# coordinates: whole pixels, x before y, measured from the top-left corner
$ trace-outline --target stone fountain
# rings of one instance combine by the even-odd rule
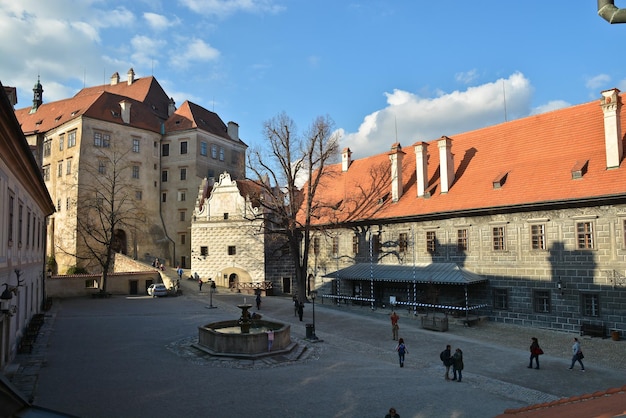
[[[218,356],[242,358],[257,358],[290,352],[298,344],[292,343],[290,336],[290,325],[254,318],[250,315],[249,310],[253,305],[244,303],[237,306],[242,310],[241,317],[237,320],[215,322],[199,327],[199,334],[198,343],[195,347],[214,356]],[[268,352],[268,338],[267,333],[271,329],[274,333],[274,339],[272,350]]]

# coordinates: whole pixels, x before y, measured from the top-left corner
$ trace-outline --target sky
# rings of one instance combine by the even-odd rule
[[[600,91],[616,87],[626,92],[626,24],[611,25],[597,15],[597,0],[445,0],[368,0],[133,0],[0,0],[0,82],[18,88],[18,108],[30,107],[37,76],[42,80],[44,103],[71,97],[84,87],[107,84],[116,70],[124,81],[131,66],[138,77],[154,76],[179,107],[186,99],[217,113],[224,121],[238,122],[240,138],[251,147],[263,147],[262,123],[283,112],[293,119],[302,134],[318,116],[330,116],[341,138],[340,148],[350,147],[354,159],[388,151],[396,141],[406,148],[418,141],[427,141],[573,105],[600,99]]]

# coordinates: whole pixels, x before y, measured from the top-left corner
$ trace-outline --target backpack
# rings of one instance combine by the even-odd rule
[[[446,355],[446,351],[445,350],[440,353],[440,360],[445,363],[448,360]]]
[[[403,344],[401,344],[399,345],[397,350],[399,354],[405,354],[405,345]]]

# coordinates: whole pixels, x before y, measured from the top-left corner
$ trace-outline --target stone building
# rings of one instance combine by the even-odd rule
[[[311,287],[319,288],[324,297],[379,307],[393,303],[416,311],[463,312],[489,316],[491,320],[577,332],[583,324],[623,333],[626,328],[626,170],[622,165],[624,136],[621,127],[626,116],[621,112],[622,98],[617,89],[603,91],[600,100],[425,142],[418,142],[406,148],[394,143],[390,152],[352,161],[350,149],[343,150],[342,163],[333,166],[318,192],[318,206],[327,208],[315,216],[318,232],[313,238],[310,266]],[[484,281],[474,279],[478,274]]]
[[[245,144],[239,140],[236,124],[232,123],[227,127],[216,114],[186,101],[178,111],[154,76],[137,78],[131,68],[124,83],[117,72],[112,75],[109,84],[84,88],[71,98],[43,104],[43,88],[39,80],[35,86],[32,106],[15,112],[29,143],[35,148],[47,187],[57,210],[48,223],[48,254],[56,259],[58,273],[64,274],[69,267],[77,265],[97,273],[98,266],[86,259],[76,259],[83,249],[77,236],[77,209],[86,203],[88,189],[94,189],[97,179],[122,174],[117,180],[125,191],[125,198],[141,211],[138,221],[118,227],[115,232],[115,251],[143,260],[158,257],[168,264],[189,267],[190,241],[187,236],[190,225],[189,213],[193,210],[193,201],[186,201],[186,190],[196,190],[201,180],[212,171],[221,170],[226,164],[234,174],[244,175]],[[113,155],[122,155],[117,168],[111,167]],[[217,147],[217,157],[213,159],[209,151]],[[220,149],[228,162],[220,159]]]
[[[0,290],[0,369],[10,362],[17,352],[20,343],[33,317],[41,312],[45,295],[44,281],[45,277],[46,225],[47,218],[54,212],[54,206],[47,191],[37,162],[21,130],[13,110],[14,103],[9,102],[4,88],[0,83]]]

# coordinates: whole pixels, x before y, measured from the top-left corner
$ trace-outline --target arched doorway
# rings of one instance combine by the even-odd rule
[[[237,274],[235,273],[231,273],[229,276],[229,281],[228,285],[229,289],[233,290],[237,289],[238,284],[239,282],[239,278]]]
[[[114,252],[123,254],[127,256],[127,239],[126,232],[118,228],[115,233],[111,247]]]

